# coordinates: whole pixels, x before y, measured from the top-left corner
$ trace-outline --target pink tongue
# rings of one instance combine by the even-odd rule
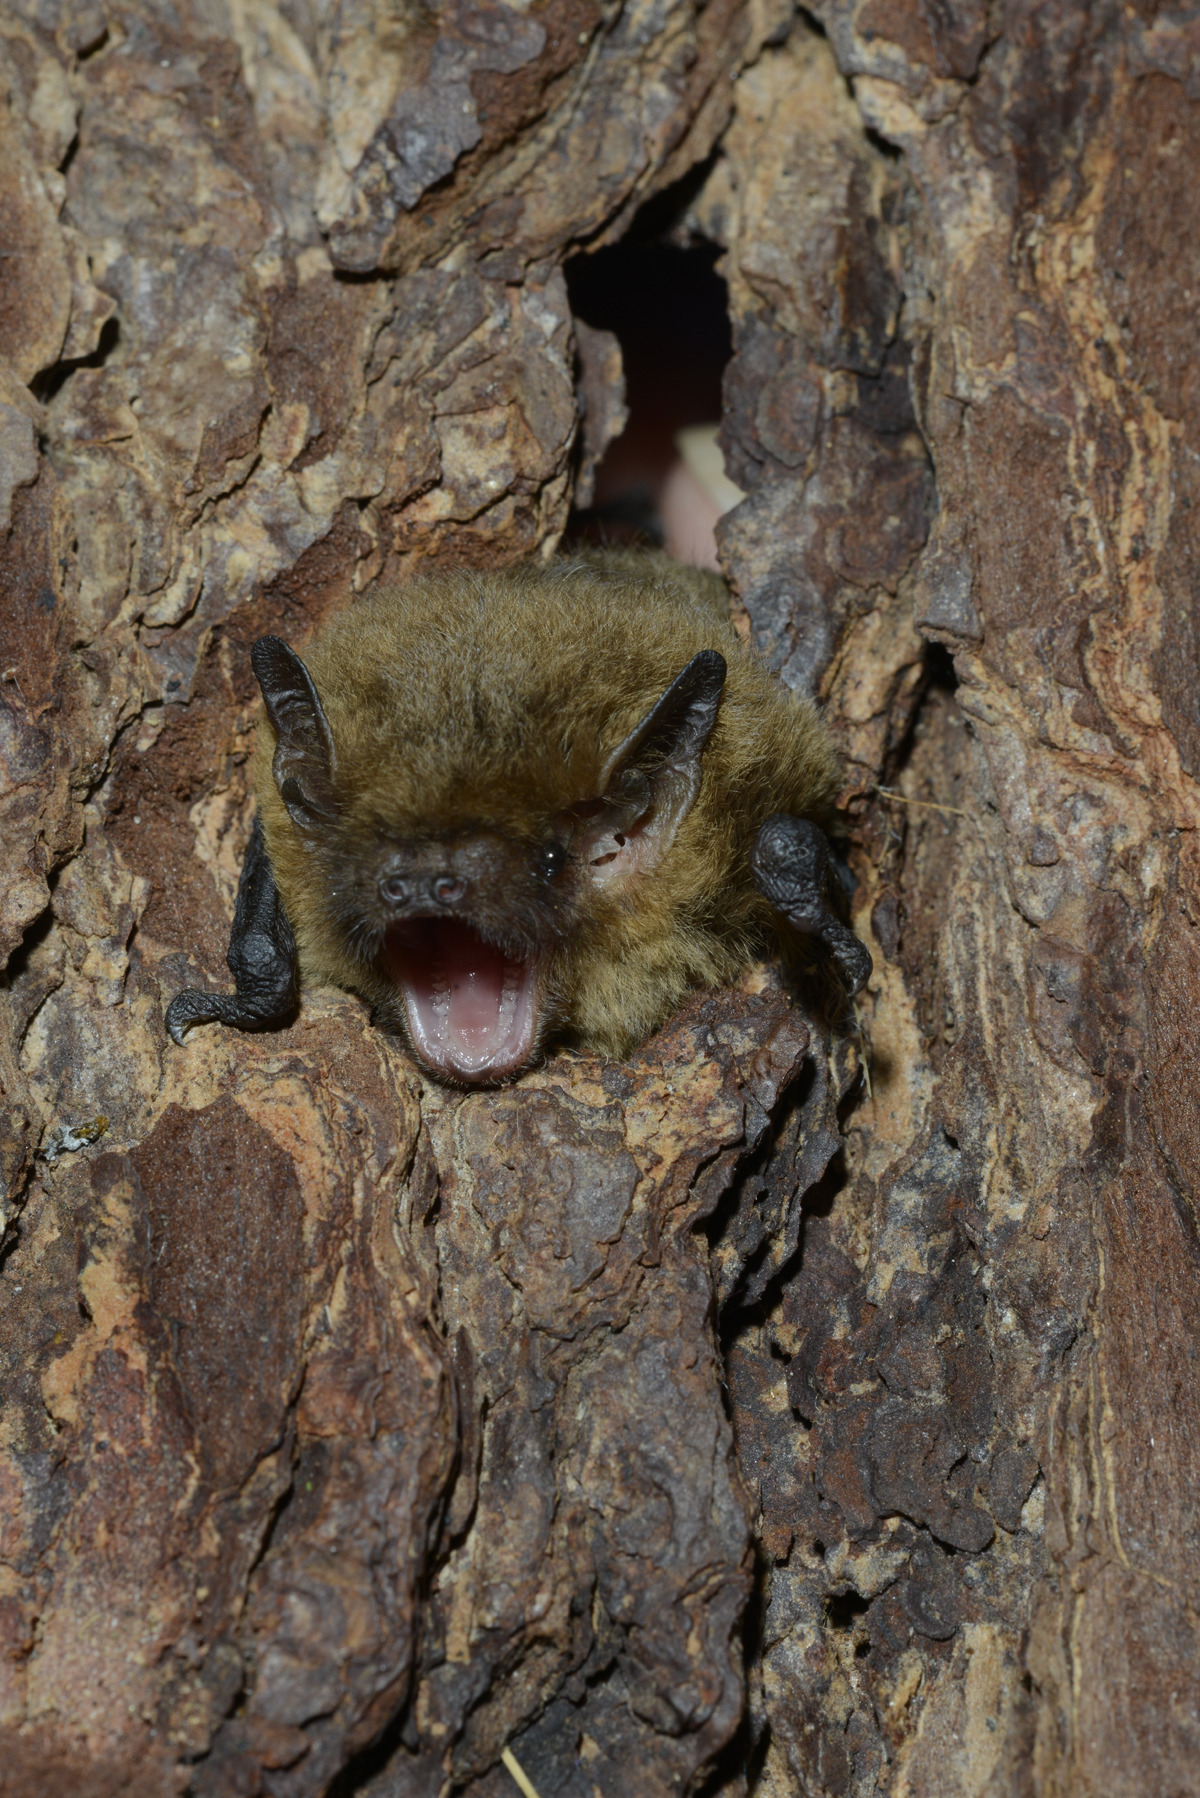
[[[500,950],[482,941],[471,928],[451,920],[425,919],[388,939],[384,966],[405,992],[413,1043],[424,1060],[472,1079],[489,1072],[501,1075],[520,1066],[530,1051],[533,1016],[530,1003],[531,969],[507,960]]]
[[[481,1052],[492,1046],[487,1040],[497,1029],[504,986],[506,961],[502,953],[457,924],[436,922],[432,925],[435,938],[429,963],[423,968],[410,965],[409,977],[415,997],[422,1007],[441,1002],[447,1037],[461,1040],[467,1047]],[[449,1009],[446,1014],[447,988]]]

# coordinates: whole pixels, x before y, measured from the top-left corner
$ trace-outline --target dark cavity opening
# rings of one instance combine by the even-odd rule
[[[861,1596],[854,1588],[843,1593],[835,1594],[828,1597],[825,1602],[826,1617],[831,1627],[840,1630],[852,1629],[857,1619],[869,1609],[870,1600]]]
[[[951,652],[943,643],[933,641],[926,644],[924,660],[927,672],[927,688],[951,695],[957,690],[958,680]]]
[[[707,548],[713,521],[700,527],[703,494],[693,497],[691,483],[696,480],[694,447],[684,462],[677,437],[690,427],[717,426],[721,416],[722,377],[732,349],[726,284],[716,270],[719,250],[708,242],[682,242],[679,220],[692,194],[679,187],[643,208],[623,241],[570,259],[564,269],[573,313],[591,327],[613,333],[621,346],[629,421],[599,462],[592,503],[572,514],[567,533],[568,543],[661,545],[683,560],[701,561],[689,537],[699,536],[715,567],[715,553]]]
[[[111,357],[119,342],[120,330],[118,317],[114,314],[105,321],[99,332],[96,349],[89,354],[78,358],[61,360],[34,376],[29,385],[36,398],[44,405],[48,404],[77,369],[102,367]]]

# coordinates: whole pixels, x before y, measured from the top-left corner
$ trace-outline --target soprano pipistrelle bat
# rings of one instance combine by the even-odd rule
[[[240,883],[229,953],[236,995],[182,991],[167,1009],[167,1028],[178,1043],[191,1025],[216,1021],[251,1031],[282,1027],[295,1015],[299,987],[329,982],[363,995],[381,1026],[404,1037],[425,1069],[456,1084],[493,1084],[517,1075],[555,1042],[622,1057],[669,1015],[690,988],[725,983],[775,938],[792,947],[797,932],[822,940],[852,995],[870,975],[870,955],[833,912],[826,835],[838,779],[835,754],[815,707],[789,693],[734,631],[722,581],[654,553],[600,551],[493,573],[439,573],[369,591],[329,622],[301,658],[278,637],[261,637],[251,655],[265,703],[254,759],[258,812]]]

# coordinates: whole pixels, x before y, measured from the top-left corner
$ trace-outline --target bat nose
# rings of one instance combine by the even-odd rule
[[[450,908],[457,905],[465,898],[468,888],[468,881],[460,875],[449,873],[430,874],[407,871],[383,876],[379,883],[379,890],[386,904],[395,912],[413,911],[418,912],[431,905]]]

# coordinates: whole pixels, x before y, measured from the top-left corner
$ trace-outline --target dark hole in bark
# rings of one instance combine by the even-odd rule
[[[121,333],[117,316],[111,316],[101,327],[96,348],[91,354],[79,358],[63,360],[38,373],[30,383],[30,389],[43,405],[49,403],[76,369],[102,367],[116,348]]]
[[[876,129],[868,125],[864,129],[865,138],[872,146],[876,150],[890,162],[898,164],[902,161],[902,152],[897,145],[893,144]]]
[[[726,285],[716,271],[718,248],[708,243],[683,244],[665,239],[690,197],[678,188],[643,209],[627,236],[616,244],[570,259],[564,267],[573,314],[595,329],[613,332],[621,347],[630,420],[599,463],[593,504],[572,514],[567,535],[575,543],[663,543],[667,537],[661,510],[664,485],[679,456],[675,435],[686,427],[718,423],[721,416],[721,382],[732,348]]]
[[[804,1197],[803,1209],[806,1216],[829,1217],[836,1199],[846,1182],[845,1149],[839,1148],[833,1156],[820,1180],[816,1182]],[[851,1108],[847,1103],[839,1107],[839,1117]]]
[[[830,1627],[840,1630],[851,1630],[855,1621],[869,1609],[870,1601],[855,1590],[851,1589],[843,1593],[832,1594],[825,1600],[825,1611]]]
[[[904,730],[887,756],[881,786],[896,787],[913,754],[922,732],[927,729],[934,714],[949,707],[957,714],[956,695],[958,680],[951,652],[940,642],[928,641],[924,647],[922,680]]]
[[[930,642],[926,648],[927,687],[949,693],[955,692],[959,683],[950,651],[944,644],[937,642]]]
[[[10,956],[6,967],[0,971],[0,991],[14,989],[28,968],[31,957],[38,946],[44,941],[55,923],[52,905],[48,903],[26,928],[21,940]],[[58,874],[57,869],[47,882],[51,893],[57,884]]]

